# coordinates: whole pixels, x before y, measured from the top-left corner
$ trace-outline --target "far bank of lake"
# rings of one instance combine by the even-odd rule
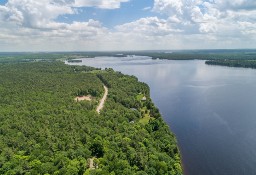
[[[256,105],[256,95],[254,92],[256,88],[256,70],[251,69],[214,66],[205,65],[204,61],[193,60],[189,61],[181,61],[153,60],[148,57],[133,57],[124,57],[126,58],[106,57],[88,58],[84,59],[79,63],[70,63],[68,64],[85,65],[103,68],[110,67],[123,73],[137,76],[139,80],[145,82],[150,86],[152,99],[159,108],[165,120],[177,137],[182,154],[185,171],[185,175],[256,175],[256,148]]]

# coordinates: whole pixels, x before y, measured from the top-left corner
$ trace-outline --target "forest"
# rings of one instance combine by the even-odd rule
[[[235,67],[252,68],[255,69],[256,67],[256,60],[209,60],[205,62],[205,64],[210,65],[218,65],[222,66]]]
[[[149,88],[147,84],[138,81],[136,77],[121,74],[110,69],[102,70],[85,66],[68,66],[58,60],[57,56],[49,61],[21,62],[7,59],[0,63],[0,163],[0,174],[16,175],[20,174],[31,175],[43,174],[68,175],[132,175],[152,175],[163,174],[182,175],[181,159],[175,136],[163,120],[158,109],[151,100]],[[99,115],[95,110],[97,105],[104,92],[103,83],[110,89],[104,108]],[[92,95],[92,101],[74,101],[75,96]]]
[[[166,51],[149,51],[145,52],[141,51],[136,52],[135,56],[136,55],[147,56],[152,57],[152,59],[157,59],[178,60],[226,60],[255,60],[256,58],[256,50],[254,49],[243,49],[241,50],[237,49],[231,50],[221,49],[217,49],[215,50],[186,50]]]

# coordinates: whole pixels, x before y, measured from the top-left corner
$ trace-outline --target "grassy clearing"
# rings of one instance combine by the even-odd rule
[[[144,117],[139,120],[139,122],[145,125],[148,124],[149,121],[152,117],[151,118],[149,114],[145,114]]]
[[[138,94],[136,97],[137,100],[140,101],[141,101],[144,96],[143,94]]]

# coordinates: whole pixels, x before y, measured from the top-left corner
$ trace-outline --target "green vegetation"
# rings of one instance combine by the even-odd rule
[[[43,52],[34,53],[32,52],[16,52],[18,53],[12,52],[0,52],[0,63],[19,62],[36,62],[40,61],[41,62],[45,61],[50,62],[58,60],[63,60],[61,61],[67,60],[70,62],[80,62],[78,61],[74,61],[74,59],[85,58],[92,58],[98,56],[107,56],[120,57],[124,57],[127,55],[120,54],[117,52],[49,52],[51,53]]]
[[[54,53],[18,53],[0,53],[0,63],[18,62],[25,62],[48,61],[63,60],[71,58],[72,59],[73,59],[77,58],[68,54]]]
[[[218,65],[222,66],[235,67],[252,68],[256,68],[256,60],[211,60],[204,62],[209,65]]]
[[[178,51],[166,52],[162,51],[156,52],[158,51],[138,52],[134,53],[135,55],[148,56],[154,58],[152,59],[157,59],[180,60],[195,60],[193,59],[202,60],[226,60],[224,59],[231,60],[256,60],[256,50],[250,49],[246,50],[188,50]]]
[[[142,175],[167,174],[178,175],[182,174],[180,156],[175,137],[160,116],[159,111],[154,105],[149,96],[149,87],[144,83],[138,82],[137,77],[124,75],[111,69],[107,69],[103,71],[89,67],[68,66],[60,62],[5,63],[0,64],[0,164],[0,174],[59,174],[78,175],[89,174],[95,175],[120,174],[129,175],[133,174]],[[109,87],[109,95],[100,116],[95,110],[99,100],[104,92],[102,83]],[[74,98],[79,95],[90,95],[94,97],[92,101],[75,102]],[[144,95],[147,100],[141,100]],[[93,167],[89,164],[93,160]]]
[[[233,67],[255,68],[256,68],[256,50],[254,49],[244,49],[242,50],[191,50],[183,51],[163,52],[164,51],[156,52],[155,51],[149,52],[137,52],[136,55],[147,56],[152,57],[152,59],[158,59],[177,60],[195,60],[193,59],[202,60],[207,60],[205,63],[209,65],[217,65]]]

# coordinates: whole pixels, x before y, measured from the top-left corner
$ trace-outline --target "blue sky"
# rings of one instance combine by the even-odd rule
[[[0,0],[0,5],[2,5],[7,4],[5,3],[9,0]]]
[[[42,0],[38,1],[34,0],[0,0],[0,51],[94,51],[117,50],[166,50],[189,49],[225,49],[248,48],[255,48],[256,44],[256,0],[148,0]]]
[[[58,21],[63,22],[71,23],[74,21],[80,21],[80,22],[91,19],[97,20],[102,22],[103,26],[113,29],[115,25],[120,25],[129,22],[131,22],[139,18],[142,18],[151,16],[160,15],[158,14],[153,12],[149,9],[143,9],[146,8],[152,8],[153,6],[154,1],[152,0],[132,0],[132,1],[124,3],[121,4],[120,8],[114,9],[102,9],[95,7],[87,7],[77,8],[80,12],[79,14],[67,15],[63,15],[59,17],[58,16]]]

